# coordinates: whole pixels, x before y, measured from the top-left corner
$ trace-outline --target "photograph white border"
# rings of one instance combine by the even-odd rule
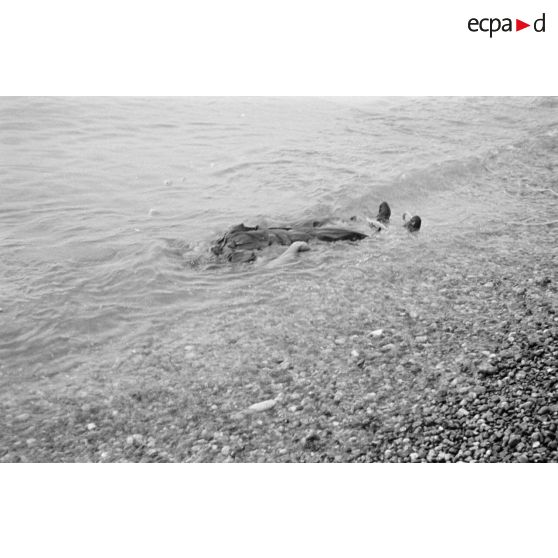
[[[17,95],[489,95],[555,95],[557,87],[553,59],[558,47],[551,2],[504,1],[449,3],[441,0],[375,2],[368,0],[285,0],[276,3],[253,0],[158,1],[100,0],[91,5],[67,0],[23,0],[3,5],[0,17],[0,50],[2,73],[2,94]],[[546,12],[547,26],[545,33],[535,33],[532,27],[519,32],[490,34],[468,31],[468,20],[473,17],[518,18],[531,23]]]
[[[285,1],[273,3],[252,0],[188,2],[105,1],[94,2],[23,0],[2,5],[0,19],[1,95],[556,95],[558,88],[554,63],[558,45],[551,2],[500,1],[451,3],[438,1]],[[3,549],[6,556],[163,556],[174,555],[311,556],[368,555],[391,556],[541,556],[553,548],[556,465],[442,465],[418,466],[370,465],[170,465],[5,465],[1,466]],[[537,35],[530,30],[494,36],[469,33],[466,27],[469,17],[517,17],[529,22],[546,12],[548,32]]]

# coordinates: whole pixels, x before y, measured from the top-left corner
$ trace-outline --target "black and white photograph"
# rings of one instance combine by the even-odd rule
[[[12,558],[218,556],[250,558],[355,556],[452,558],[550,556],[555,550],[558,444],[558,86],[554,67],[558,44],[553,3],[500,0],[467,3],[350,0],[120,1],[23,0],[3,4],[0,19],[0,493],[1,553]]]
[[[0,462],[353,463],[556,462],[558,458],[558,318],[557,309],[558,159],[558,99],[551,97],[20,97],[0,99],[1,189],[0,394],[4,425],[0,432]]]

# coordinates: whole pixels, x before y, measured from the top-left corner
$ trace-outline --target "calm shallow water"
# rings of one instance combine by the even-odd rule
[[[518,205],[508,191],[524,184],[538,185],[531,164],[542,165],[557,153],[558,105],[552,98],[348,98],[250,98],[1,98],[0,103],[0,241],[0,371],[5,381],[55,376],[77,370],[88,371],[101,361],[111,363],[153,339],[174,338],[178,345],[214,347],[217,363],[221,339],[233,329],[236,337],[262,332],[255,345],[269,346],[277,329],[295,330],[335,319],[327,307],[328,293],[338,298],[349,287],[348,305],[368,282],[358,266],[431,257],[462,247],[468,235],[482,234],[482,223],[517,217]],[[424,216],[424,227],[419,240],[412,240],[397,227],[384,238],[367,240],[359,245],[319,245],[293,266],[279,272],[249,266],[208,268],[205,256],[209,241],[232,224],[328,215],[375,214],[381,200],[389,200],[396,218],[406,209]],[[304,297],[297,305],[297,285],[304,289]],[[348,281],[347,268],[357,270]]]

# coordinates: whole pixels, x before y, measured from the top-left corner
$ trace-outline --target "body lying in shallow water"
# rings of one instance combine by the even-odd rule
[[[225,257],[229,262],[248,262],[256,260],[256,252],[272,245],[279,245],[288,246],[298,242],[306,243],[313,239],[331,242],[342,240],[349,241],[361,240],[368,235],[355,230],[333,227],[323,227],[271,228],[247,227],[241,224],[232,228],[211,247],[212,254]]]
[[[256,260],[258,251],[273,245],[289,246],[285,253],[280,256],[275,263],[291,259],[300,251],[309,250],[308,242],[315,240],[329,242],[361,240],[386,228],[390,220],[391,210],[387,202],[382,202],[376,219],[365,218],[366,228],[366,233],[356,229],[363,224],[355,217],[351,218],[347,224],[334,219],[308,221],[296,223],[291,226],[262,228],[258,227],[248,227],[242,224],[233,227],[212,245],[211,250],[213,254],[234,263],[248,263]],[[420,228],[420,217],[414,217],[407,222],[404,215],[405,226],[412,232]]]

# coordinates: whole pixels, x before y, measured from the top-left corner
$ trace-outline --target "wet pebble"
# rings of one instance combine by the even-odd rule
[[[126,443],[128,444],[126,445],[139,447],[139,446],[143,445],[144,439],[143,435],[137,434],[132,434],[134,435],[129,435],[126,439]]]
[[[289,360],[285,359],[287,360],[282,361],[280,365],[279,364],[279,369],[282,371],[287,371],[292,366]]]
[[[263,412],[272,409],[278,402],[274,399],[268,399],[270,400],[265,400],[251,405],[247,408],[251,412]]]
[[[483,363],[479,365],[478,369],[477,369],[479,374],[486,376],[495,375],[498,371],[498,369],[494,366],[488,362],[483,362]]]

